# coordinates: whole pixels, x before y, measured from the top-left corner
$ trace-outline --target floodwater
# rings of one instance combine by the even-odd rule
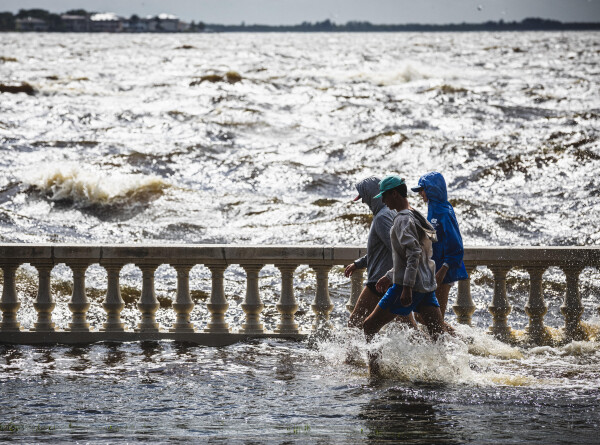
[[[355,182],[369,175],[402,174],[411,185],[427,170],[443,171],[466,245],[600,245],[600,41],[598,33],[459,33],[147,35],[0,34],[0,83],[31,83],[36,95],[0,93],[0,242],[302,244],[307,245],[364,244],[370,220],[366,206],[352,202]],[[330,275],[335,337],[301,342],[262,340],[217,349],[165,342],[39,348],[0,346],[0,441],[163,442],[202,441],[216,443],[506,443],[596,443],[600,421],[599,272],[586,268],[581,277],[583,320],[592,340],[548,347],[512,347],[493,340],[485,331],[490,324],[491,273],[482,267],[473,273],[474,328],[457,326],[458,336],[435,344],[393,326],[370,347],[382,348],[384,379],[370,380],[364,363],[367,347],[359,335],[344,330],[349,284],[336,267]],[[566,289],[563,271],[552,267],[544,274],[544,292],[549,308],[546,321],[556,334],[564,322],[559,309]],[[35,322],[36,270],[25,264],[18,270],[19,318],[25,329]],[[527,272],[516,270],[509,272],[510,324],[520,332],[526,327]],[[53,270],[54,320],[61,329],[68,325],[71,271],[61,264]],[[244,270],[234,265],[226,271],[225,286],[230,305],[226,320],[236,329],[243,319]],[[175,321],[170,304],[175,295],[176,275],[172,268],[163,265],[156,272],[156,291],[163,304],[156,317],[165,327]],[[267,265],[259,276],[266,328],[276,325],[279,275],[275,268]],[[206,296],[210,291],[210,273],[202,265],[193,269],[189,280],[196,305],[191,319],[200,330],[206,325]],[[121,273],[126,308],[122,317],[130,329],[140,320],[134,303],[141,285],[141,271],[130,264]],[[105,319],[100,305],[106,282],[106,271],[94,264],[86,273],[92,326],[98,327]],[[304,266],[295,275],[302,327],[308,329],[315,284],[312,272]],[[451,310],[446,319],[456,326]]]
[[[306,343],[266,340],[215,348],[167,343],[100,344],[83,347],[1,347],[2,424],[17,431],[0,432],[0,439],[39,442],[68,441],[110,443],[118,441],[167,443],[187,441],[218,443],[414,443],[597,443],[597,431],[600,426],[599,385],[599,344],[587,341],[558,348],[536,348],[526,351],[504,345],[473,329],[459,328],[466,341],[451,339],[436,345],[414,338],[405,331],[392,329],[377,345],[383,350],[385,379],[370,380],[360,353],[356,365],[344,364],[349,350],[365,352],[360,340],[349,334],[311,348]]]

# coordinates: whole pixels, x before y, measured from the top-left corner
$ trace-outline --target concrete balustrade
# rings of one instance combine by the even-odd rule
[[[564,302],[561,306],[561,312],[565,318],[565,329],[571,340],[582,340],[587,337],[581,325],[580,320],[584,310],[579,291],[579,277],[584,267],[575,265],[576,266],[563,266],[562,269],[566,276],[566,284],[567,288]],[[600,311],[600,306],[598,310]]]
[[[263,266],[264,265],[242,265],[247,275],[247,281],[246,296],[242,306],[242,308],[246,315],[246,321],[242,326],[241,332],[248,334],[259,334],[264,332],[262,323],[260,321],[260,314],[264,307],[261,301],[259,293],[259,273]]]
[[[178,265],[175,267],[177,272],[177,288],[176,299],[173,304],[173,308],[177,315],[176,321],[173,327],[168,330],[171,332],[194,332],[194,327],[190,320],[190,314],[194,307],[195,306],[190,294],[189,285],[189,273],[194,264],[188,264],[186,265]]]
[[[313,330],[331,328],[329,319],[334,306],[329,295],[329,274],[334,266],[344,266],[366,253],[362,247],[270,246],[264,247],[217,245],[153,246],[103,246],[0,244],[0,267],[4,274],[1,300],[0,343],[27,343],[31,344],[62,343],[70,344],[100,341],[127,341],[169,339],[209,345],[225,345],[251,337],[304,338],[308,332],[301,332],[295,317],[299,306],[294,290],[294,273],[300,265],[308,265],[314,271],[316,280],[314,299],[311,305]],[[565,320],[563,331],[564,341],[586,339],[586,331],[580,323],[584,311],[579,290],[579,276],[585,267],[600,267],[600,248],[593,247],[569,248],[482,247],[465,249],[465,264],[470,274],[478,267],[487,267],[493,273],[493,295],[488,309],[492,316],[491,333],[506,341],[516,341],[515,334],[509,323],[511,310],[506,287],[507,273],[514,268],[526,269],[530,278],[529,296],[524,309],[529,319],[524,341],[534,344],[546,344],[553,341],[543,320],[548,310],[543,291],[543,274],[550,267],[559,267],[566,275],[566,292],[560,310]],[[73,292],[68,306],[72,317],[65,331],[57,329],[52,317],[56,304],[51,293],[50,276],[53,266],[64,263],[73,271]],[[120,291],[119,277],[122,267],[132,263],[142,271],[142,290],[137,306],[140,316],[139,322],[133,331],[126,330],[120,315],[125,306]],[[17,314],[21,306],[16,289],[16,272],[19,266],[26,263],[33,265],[38,271],[38,290],[33,306],[37,313],[37,319],[30,330],[23,330]],[[177,289],[172,308],[176,316],[173,326],[159,326],[155,317],[159,306],[155,290],[155,272],[161,264],[169,264],[177,272]],[[107,272],[106,292],[102,306],[107,317],[98,331],[91,329],[87,317],[91,303],[85,293],[85,271],[93,264],[100,264]],[[280,317],[273,331],[265,331],[262,314],[264,307],[260,294],[259,273],[268,264],[275,265],[281,275],[280,295],[276,307]],[[241,265],[246,274],[246,294],[241,307],[246,318],[238,328],[229,326],[226,318],[230,305],[224,287],[224,275],[228,265]],[[205,265],[211,272],[211,294],[205,306],[209,314],[202,331],[190,321],[190,315],[195,306],[190,294],[189,272],[196,265]],[[457,297],[453,308],[459,323],[470,324],[476,308],[471,295],[471,279],[459,282]],[[352,310],[362,289],[364,277],[362,271],[356,271],[352,277],[347,308]]]
[[[212,276],[212,286],[210,299],[207,305],[208,310],[211,314],[211,319],[206,328],[205,327],[205,332],[210,333],[228,333],[229,329],[228,324],[225,320],[225,313],[228,309],[229,305],[225,296],[223,283],[224,277],[224,272],[226,268],[225,264],[221,265],[208,265]]]
[[[0,332],[17,332],[21,331],[20,324],[17,319],[17,312],[20,306],[16,290],[15,275],[18,265],[17,263],[6,263],[2,265],[4,282],[3,283],[3,290],[2,297],[0,301],[0,310],[2,310],[3,316],[2,321],[0,324]]]
[[[456,315],[458,322],[462,324],[469,324],[470,326],[472,316],[476,309],[476,307],[473,302],[471,294],[471,276],[475,267],[470,264],[466,269],[469,276],[466,280],[463,280],[458,283],[458,288],[456,302],[452,307],[453,310]]]
[[[299,265],[282,264],[275,265],[281,271],[281,290],[280,299],[276,306],[277,309],[280,314],[280,322],[275,330],[276,333],[283,334],[298,334],[298,326],[294,319],[294,315],[298,309],[298,305],[294,296],[293,279],[293,275],[298,266]]]
[[[464,262],[470,274],[478,266],[485,266],[492,271],[494,279],[494,289],[492,301],[488,309],[492,315],[493,324],[489,331],[500,339],[506,341],[516,342],[515,334],[507,322],[512,308],[507,297],[506,284],[507,273],[512,269],[524,269],[529,273],[530,279],[529,297],[524,309],[529,318],[525,341],[534,344],[548,344],[553,340],[543,321],[548,309],[543,292],[543,274],[550,267],[559,267],[566,274],[566,292],[560,309],[565,318],[565,323],[562,334],[563,341],[587,339],[587,335],[581,324],[583,308],[579,291],[579,276],[585,267],[600,269],[600,247],[481,247],[481,248],[465,248]],[[470,279],[459,284],[456,304],[452,306],[460,323],[471,324],[471,315],[466,315],[474,306],[470,293]]]
[[[346,307],[351,314],[363,289],[364,269],[358,269],[360,270],[355,270],[351,276],[351,292],[350,297],[346,305]]]
[[[52,312],[55,307],[55,303],[53,300],[50,289],[50,274],[53,267],[52,263],[48,261],[40,263],[34,263],[34,265],[38,271],[39,280],[37,296],[33,305],[38,314],[38,319],[34,326],[36,332],[54,331],[55,324],[52,321]]]
[[[143,275],[141,296],[137,306],[141,314],[141,320],[137,328],[137,332],[159,332],[159,326],[155,319],[155,314],[160,305],[155,294],[154,283],[154,274],[159,264],[144,264],[140,266]]]
[[[107,319],[103,326],[102,330],[106,332],[122,332],[125,330],[124,325],[121,320],[120,314],[125,306],[125,303],[121,297],[119,279],[120,270],[124,266],[121,264],[103,264],[103,265],[107,272],[107,291],[104,303],[102,305],[107,315]]]
[[[0,323],[0,343],[87,343],[97,341],[125,341],[171,339],[209,345],[225,345],[250,337],[263,337],[304,338],[308,332],[301,332],[295,319],[299,305],[294,292],[294,274],[299,265],[311,265],[316,276],[316,288],[312,306],[315,327],[326,326],[333,307],[329,294],[328,274],[333,266],[347,264],[365,253],[362,247],[324,247],[270,246],[266,247],[206,245],[164,246],[111,246],[0,244],[0,266],[4,272],[4,282],[0,308],[3,317]],[[38,292],[34,305],[39,317],[31,330],[23,330],[16,314],[21,306],[16,290],[15,275],[18,266],[27,263],[37,267],[39,278]],[[63,263],[73,270],[73,293],[68,304],[73,318],[64,331],[57,329],[52,319],[52,312],[56,305],[50,291],[50,272],[54,266]],[[120,288],[120,272],[126,264],[133,264],[142,271],[142,290],[137,306],[139,313],[139,322],[133,331],[127,330],[121,318],[121,312],[125,307]],[[262,318],[263,305],[259,289],[259,273],[266,264],[275,265],[281,274],[280,295],[276,307],[280,317],[273,332],[265,330]],[[156,320],[156,313],[159,306],[155,290],[155,272],[162,263],[173,267],[177,274],[177,287],[175,300],[171,306],[176,318],[172,326],[159,326]],[[107,272],[106,291],[102,304],[106,319],[97,331],[90,328],[87,316],[91,304],[86,295],[85,286],[85,272],[92,264],[100,264]],[[246,273],[246,296],[241,306],[246,318],[240,327],[230,327],[226,319],[230,304],[224,288],[224,275],[227,267],[234,264],[241,266]],[[209,316],[196,325],[190,321],[190,315],[195,306],[190,294],[189,271],[196,265],[204,265],[211,272],[211,293],[206,305]]]
[[[328,276],[331,266],[320,264],[322,265],[310,265],[316,272],[316,294],[314,302],[311,307],[316,316],[314,321],[313,328],[316,329],[323,325],[327,326],[330,313],[334,307],[329,296],[329,291]]]
[[[530,288],[528,301],[525,307],[525,311],[529,318],[529,325],[527,329],[527,333],[529,337],[529,342],[537,344],[545,344],[551,342],[551,337],[547,329],[544,325],[543,319],[546,314],[548,309],[544,299],[542,278],[545,268],[537,266],[525,267],[530,276]]]
[[[493,318],[493,324],[490,331],[499,338],[505,340],[509,340],[512,334],[511,329],[508,325],[508,316],[512,309],[509,303],[506,290],[506,278],[509,268],[505,266],[490,266],[494,279],[494,289],[492,302],[488,308]]]
[[[69,326],[69,330],[73,332],[89,332],[89,324],[87,321],[87,311],[89,310],[90,304],[85,291],[85,273],[88,267],[88,264],[74,263],[68,263],[73,273],[73,293],[68,307],[72,314],[72,320]]]

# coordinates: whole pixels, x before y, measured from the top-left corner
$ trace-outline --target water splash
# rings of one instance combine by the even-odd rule
[[[595,365],[592,357],[598,353],[598,343],[592,341],[576,342],[560,347],[549,347],[517,348],[498,341],[484,330],[461,325],[454,326],[455,336],[446,336],[436,342],[431,341],[424,332],[412,330],[399,325],[389,325],[368,344],[360,331],[351,329],[340,330],[336,335],[317,344],[318,353],[330,367],[348,375],[368,376],[368,355],[373,352],[379,355],[380,375],[384,380],[416,384],[465,385],[483,387],[495,386],[560,388],[586,386]]]

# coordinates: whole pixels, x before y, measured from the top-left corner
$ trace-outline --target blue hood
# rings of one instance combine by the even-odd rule
[[[446,183],[443,176],[437,172],[430,172],[420,177],[418,182],[418,186],[423,187],[426,193],[428,200],[439,203],[445,203],[448,201],[447,194],[447,190]]]
[[[463,261],[464,248],[457,220],[452,206],[448,201],[447,187],[443,175],[437,172],[429,172],[421,177],[418,182],[418,187],[423,187],[428,199],[428,219],[436,230],[438,242],[433,244],[433,254],[432,258],[436,264],[436,271],[445,263],[449,268],[443,283],[449,283],[464,279],[468,277]]]

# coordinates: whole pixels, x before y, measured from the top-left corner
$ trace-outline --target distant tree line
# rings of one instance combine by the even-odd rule
[[[582,30],[600,30],[600,23],[583,22],[577,23],[564,23],[559,21],[536,18],[528,18],[519,22],[491,21],[483,23],[467,23],[438,25],[428,24],[375,24],[365,21],[350,21],[345,24],[337,24],[329,20],[318,22],[305,22],[295,25],[247,25],[243,23],[239,25],[206,24],[192,21],[187,30],[193,32],[394,32],[451,31],[523,31]],[[41,9],[21,9],[18,13],[0,12],[0,31],[17,31],[17,19],[25,19],[30,18],[43,20],[47,26],[47,30],[51,32],[61,32],[67,29],[63,20],[62,15],[90,17],[95,12],[89,12],[83,9],[69,10],[62,14],[57,14]],[[140,21],[140,17],[134,13],[127,21],[131,24],[135,24]]]
[[[462,31],[522,31],[583,30],[600,30],[600,23],[583,22],[579,23],[564,23],[559,21],[536,18],[528,18],[519,22],[491,21],[479,23],[441,24],[373,24],[367,21],[350,21],[345,24],[337,24],[329,20],[314,23],[306,22],[296,25],[281,25],[277,26],[265,25],[231,25],[205,24],[206,31],[221,32],[409,32]]]

